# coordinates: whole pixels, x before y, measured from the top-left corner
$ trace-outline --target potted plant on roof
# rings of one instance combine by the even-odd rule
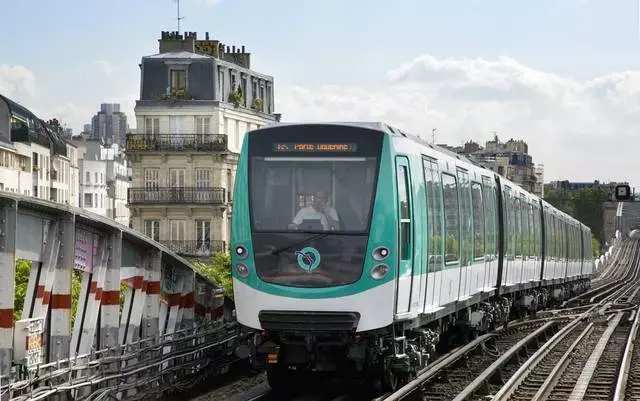
[[[262,112],[264,110],[264,106],[263,101],[261,98],[255,98],[252,105],[252,109]]]
[[[229,94],[229,102],[233,103],[237,108],[242,102],[243,100],[243,95],[240,89],[232,90]]]

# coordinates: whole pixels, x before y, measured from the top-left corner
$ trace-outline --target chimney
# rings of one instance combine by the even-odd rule
[[[232,47],[232,53],[236,53],[236,49],[234,44]]]
[[[209,32],[206,32],[206,39],[208,42],[209,38]]]
[[[240,48],[242,49],[242,53],[245,53],[245,46],[244,45]]]

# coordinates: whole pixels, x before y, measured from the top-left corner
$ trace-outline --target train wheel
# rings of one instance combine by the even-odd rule
[[[383,371],[381,380],[382,388],[382,392],[394,392],[403,386],[408,382],[408,375],[404,373],[398,372],[394,372],[389,366],[385,366]]]
[[[268,364],[266,369],[268,384],[274,392],[283,395],[290,395],[294,393],[299,383],[297,381],[299,375],[298,372],[292,371],[285,368],[278,364]]]

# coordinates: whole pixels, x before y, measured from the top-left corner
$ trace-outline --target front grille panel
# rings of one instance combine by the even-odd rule
[[[358,312],[329,312],[307,311],[261,311],[259,314],[259,320],[263,329],[288,333],[322,333],[351,332],[355,331],[359,321],[360,315]]]

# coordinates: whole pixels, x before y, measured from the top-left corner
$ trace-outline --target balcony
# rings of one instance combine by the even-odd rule
[[[162,240],[157,241],[172,251],[182,256],[199,257],[208,257],[220,252],[226,252],[226,245],[225,241],[219,240]]]
[[[169,187],[151,188],[128,188],[128,204],[132,205],[141,204],[222,204],[226,202],[226,188]]]
[[[128,134],[126,137],[126,150],[128,153],[149,152],[181,152],[185,151],[204,152],[222,152],[227,151],[228,140],[226,135],[220,134]]]

